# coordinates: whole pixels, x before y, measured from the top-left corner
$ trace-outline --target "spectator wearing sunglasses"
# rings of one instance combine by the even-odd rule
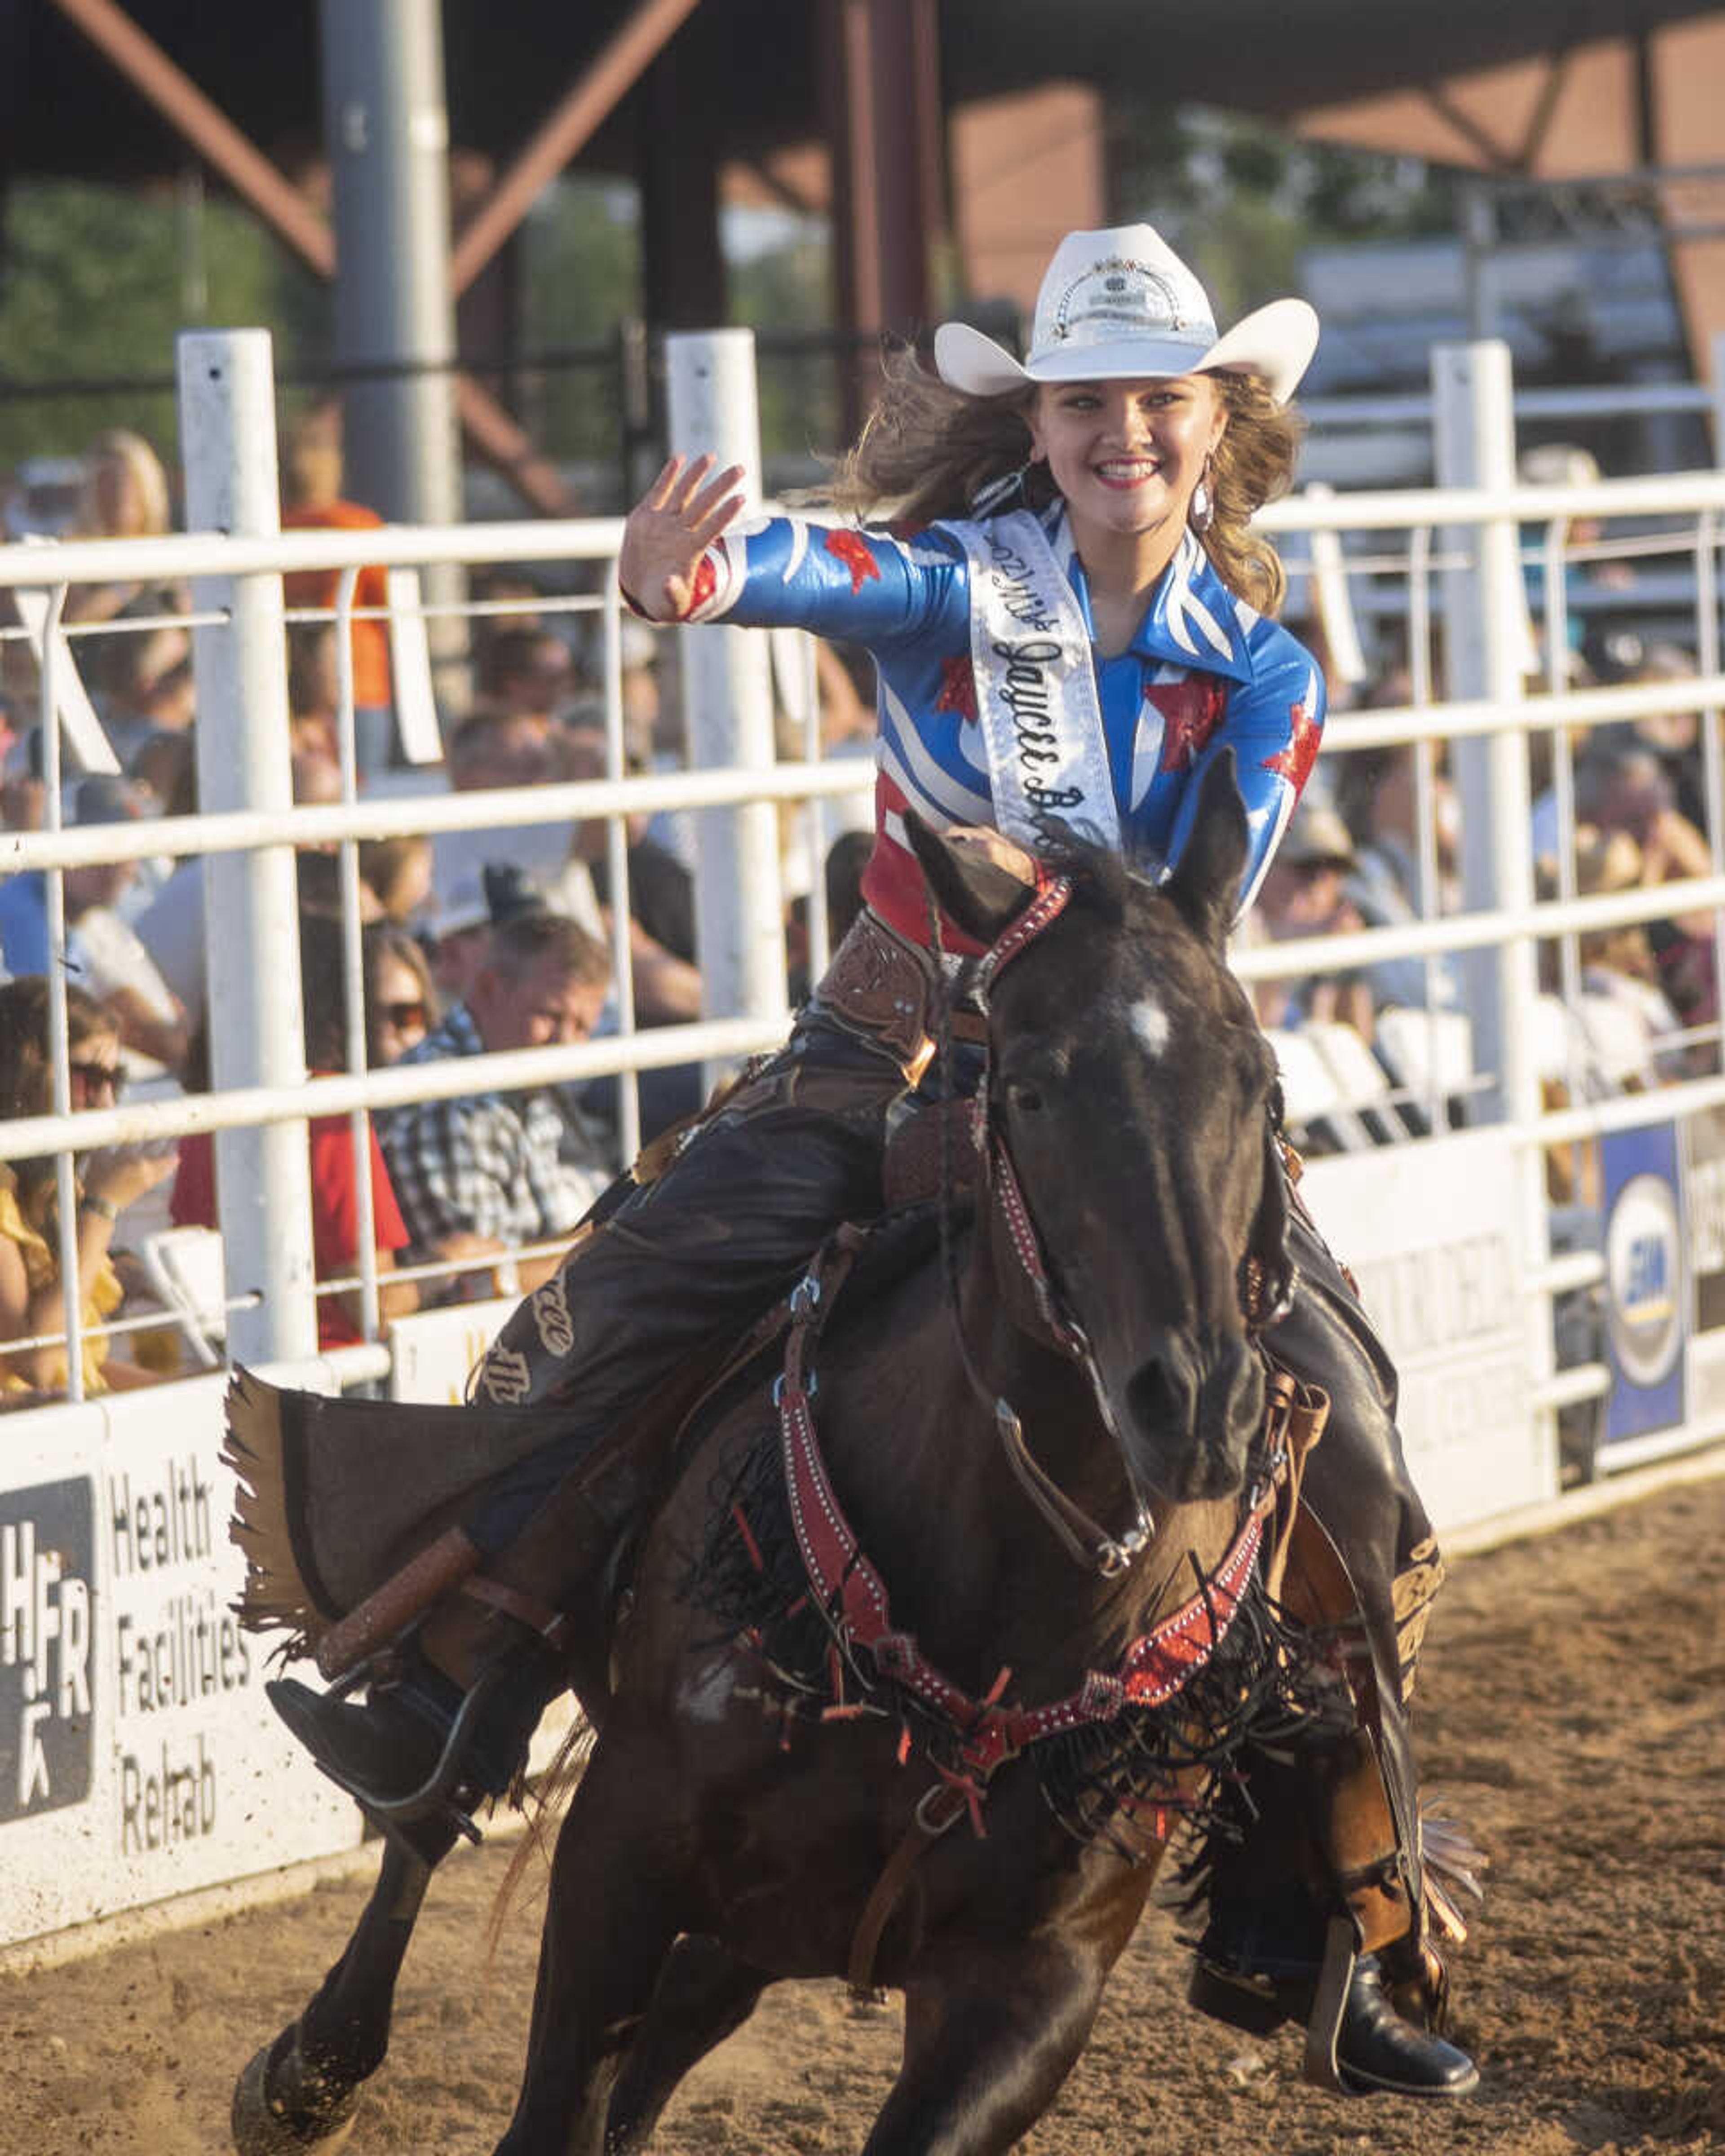
[[[0,1342],[64,1332],[55,1159],[49,1156],[0,1166]],[[175,1148],[169,1140],[161,1144],[119,1146],[92,1153],[78,1163],[76,1238],[83,1324],[93,1327],[112,1316],[124,1296],[110,1252],[118,1216],[173,1173]],[[52,1106],[48,982],[39,973],[0,986],[0,1121],[46,1113]],[[119,1034],[112,1019],[94,998],[71,985],[67,991],[69,1097],[74,1111],[111,1106],[121,1091]],[[0,1352],[0,1395],[47,1395],[65,1389],[68,1353],[63,1345]],[[109,1353],[106,1339],[86,1336],[80,1350],[85,1395],[152,1382],[151,1373]]]
[[[392,1065],[424,1039],[440,1017],[424,952],[413,937],[388,921],[368,926],[363,937],[367,1063],[372,1068]]]

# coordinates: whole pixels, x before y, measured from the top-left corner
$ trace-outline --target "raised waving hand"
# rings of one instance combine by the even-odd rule
[[[736,490],[743,476],[742,467],[732,465],[714,475],[715,457],[708,453],[691,461],[674,455],[627,518],[619,563],[619,583],[641,612],[656,621],[680,619],[693,602],[695,572],[706,548],[734,521],[743,506],[743,495]]]

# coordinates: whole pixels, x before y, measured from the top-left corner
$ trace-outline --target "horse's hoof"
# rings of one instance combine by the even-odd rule
[[[231,2112],[231,2135],[238,2156],[299,2156],[299,2153],[316,2148],[321,2156],[334,2156],[351,2136],[357,2101],[355,2090],[333,2093],[320,2089],[320,2077],[306,2066],[299,2051],[296,2030],[290,2029],[255,2054],[236,2081]],[[284,2085],[296,2085],[297,2102],[283,2093]]]

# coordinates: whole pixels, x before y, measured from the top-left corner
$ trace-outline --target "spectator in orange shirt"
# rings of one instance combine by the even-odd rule
[[[337,414],[327,405],[308,415],[290,439],[285,454],[283,529],[377,529],[384,521],[373,511],[341,498],[343,465]],[[383,768],[389,760],[393,726],[388,629],[384,620],[356,619],[352,624],[357,761],[362,773]],[[288,608],[330,608],[336,605],[341,572],[331,569],[300,571],[284,577],[284,597]],[[387,603],[387,575],[380,566],[362,568],[354,593],[355,608],[382,608]]]

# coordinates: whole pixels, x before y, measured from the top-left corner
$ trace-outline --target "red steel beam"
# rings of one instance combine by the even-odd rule
[[[457,238],[452,251],[450,277],[452,295],[458,299],[512,234],[543,190],[578,152],[694,9],[700,0],[644,0],[582,74]]]
[[[545,516],[568,517],[578,514],[579,504],[552,463],[537,451],[531,439],[497,398],[470,374],[458,372],[454,380],[459,418],[474,447],[536,510]]]
[[[112,0],[53,0],[58,8],[305,262],[326,280],[334,276],[336,259],[334,235],[321,213]],[[540,512],[553,516],[574,514],[578,505],[549,462],[536,454],[530,439],[493,394],[471,376],[457,372],[454,387],[459,415],[474,445]]]
[[[327,223],[304,196],[247,138],[113,0],[54,0],[54,4],[209,162],[306,263],[327,279],[335,272],[335,244]]]

